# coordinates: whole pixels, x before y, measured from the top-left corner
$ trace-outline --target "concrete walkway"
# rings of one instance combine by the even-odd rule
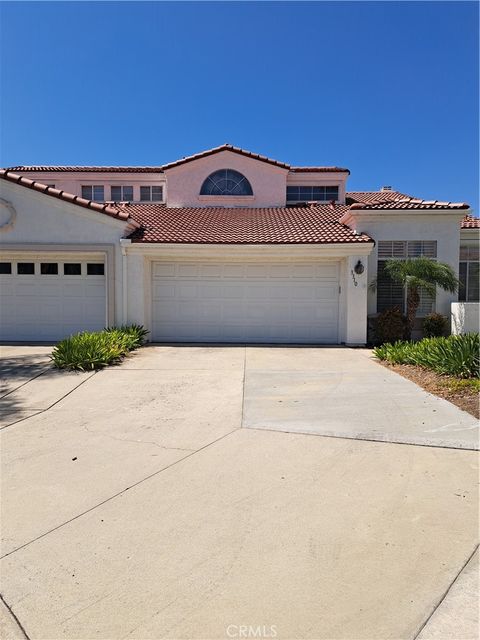
[[[4,638],[80,638],[187,639],[239,637],[239,626],[262,627],[263,637],[291,638],[348,640],[416,637],[448,591],[477,545],[478,512],[476,486],[476,424],[468,415],[373,362],[367,350],[240,347],[151,347],[145,348],[119,366],[94,374],[59,374],[48,367],[47,353],[39,348],[2,348],[8,371],[2,436],[2,582]],[[477,640],[471,627],[464,639]]]

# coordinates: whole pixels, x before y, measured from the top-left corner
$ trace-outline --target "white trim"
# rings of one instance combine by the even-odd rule
[[[128,253],[142,254],[151,259],[174,259],[172,258],[211,260],[225,259],[230,260],[248,259],[263,260],[279,259],[290,261],[301,259],[311,260],[336,259],[352,255],[357,256],[367,256],[373,251],[374,243],[327,244],[307,245],[239,244],[220,244],[140,243],[133,243],[126,248]]]
[[[122,324],[125,325],[127,324],[128,312],[128,270],[127,247],[131,244],[131,240],[127,239],[120,239],[120,244],[122,259]]]
[[[451,216],[458,217],[460,222],[466,215],[471,215],[472,209],[388,209],[387,207],[384,209],[355,209],[347,211],[339,220],[339,222],[353,228],[351,223],[355,224],[359,218],[364,222],[372,220],[376,221],[378,217],[385,219],[386,216],[399,217],[408,217],[413,216],[417,218],[420,216],[443,216],[441,217]]]

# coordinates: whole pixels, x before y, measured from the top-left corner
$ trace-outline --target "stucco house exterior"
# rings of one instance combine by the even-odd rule
[[[386,187],[376,192],[352,192],[347,189],[349,170],[339,167],[295,167],[227,144],[159,167],[18,166],[1,171],[0,230],[0,341],[52,341],[81,330],[94,330],[113,324],[138,323],[149,329],[151,342],[345,343],[351,345],[366,344],[367,317],[395,304],[404,305],[405,292],[389,281],[383,272],[384,261],[390,257],[429,256],[452,265],[463,283],[458,295],[438,291],[435,299],[422,295],[419,317],[434,310],[449,316],[454,302],[464,322],[478,322],[479,222],[467,204],[421,200]],[[378,291],[372,292],[367,285],[378,275]]]

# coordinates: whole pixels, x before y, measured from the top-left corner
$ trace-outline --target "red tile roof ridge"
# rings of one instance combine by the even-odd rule
[[[255,153],[239,147],[234,146],[228,143],[225,143],[221,145],[198,153],[183,157],[178,160],[165,164],[161,167],[164,169],[169,169],[186,163],[195,160],[227,150],[242,155],[288,169],[291,166],[286,163],[281,162],[260,154]]]
[[[88,200],[76,195],[49,186],[4,169],[0,169],[0,178],[14,183],[26,188],[28,188],[52,197],[84,207],[109,216],[136,224],[122,207],[115,207],[111,205]]]
[[[419,198],[408,197],[408,198],[385,199],[366,203],[357,202],[350,205],[350,210],[375,209],[402,209],[431,208],[462,209],[469,209],[470,207],[468,203],[419,199]]]
[[[69,172],[67,171],[76,172],[123,172],[133,173],[140,172],[163,173],[163,170],[161,166],[98,166],[93,165],[89,166],[85,165],[20,165],[6,168],[7,171],[20,172],[18,171],[29,172]]]
[[[346,168],[335,166],[291,166],[290,169],[291,172],[337,172],[346,173],[350,174],[350,170]]]

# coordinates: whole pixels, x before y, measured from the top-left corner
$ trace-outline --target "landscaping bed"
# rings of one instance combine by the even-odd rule
[[[418,342],[400,341],[392,344],[387,343],[375,348],[373,352],[382,364],[414,382],[429,392],[446,399],[476,417],[480,418],[479,399],[480,384],[479,355],[479,333],[457,336],[426,338]]]
[[[392,364],[385,361],[380,361],[380,364],[393,371],[414,382],[428,392],[445,399],[479,419],[480,417],[480,381],[477,379],[459,379],[453,376],[440,375],[433,371],[415,365],[401,364]]]
[[[102,331],[92,332],[82,332],[71,336],[61,341],[54,347],[51,356],[54,366],[60,369],[83,371],[96,370],[110,365],[117,364],[130,352],[142,346],[148,331],[138,325],[129,325],[127,326],[106,328]]]

